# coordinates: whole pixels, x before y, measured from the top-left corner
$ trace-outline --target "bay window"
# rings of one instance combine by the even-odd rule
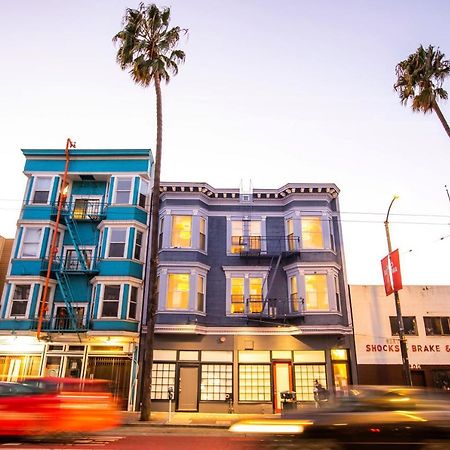
[[[101,311],[101,318],[117,318],[119,315],[119,308],[121,292],[121,285],[104,285],[103,289],[103,293]]]
[[[298,210],[286,217],[285,226],[285,231],[287,239],[287,250],[292,251],[304,250],[313,251],[327,250],[331,251],[335,251],[332,230],[332,223],[330,214],[327,212],[305,213]]]
[[[32,198],[32,204],[47,204],[49,201],[50,193],[52,182],[52,177],[36,177],[34,180],[34,184]]]
[[[28,306],[30,301],[31,291],[31,284],[17,284],[13,286],[13,294],[11,300],[10,317],[26,317]]]
[[[166,309],[188,309],[189,303],[190,279],[189,274],[168,274],[168,287],[166,303]]]
[[[139,191],[138,205],[142,207],[142,208],[146,208],[148,204],[149,186],[149,182],[141,178],[140,180]]]
[[[305,288],[305,300],[306,310],[329,311],[329,301],[327,283],[327,274],[304,274]]]
[[[125,178],[116,178],[115,183],[115,190],[114,203],[121,204],[130,204],[133,183],[133,179],[130,177]]]
[[[42,228],[26,227],[28,228],[24,228],[22,245],[21,252],[21,257],[28,258],[38,258],[40,249],[42,232]]]
[[[305,216],[301,218],[301,236],[302,248],[307,249],[324,249],[324,243],[322,227],[322,221],[320,216]]]
[[[117,257],[121,258],[125,257],[126,253],[125,253],[127,237],[127,228],[110,228],[109,231],[110,235],[109,242],[109,246],[108,257]]]
[[[171,247],[180,248],[190,248],[192,244],[192,216],[172,216]]]

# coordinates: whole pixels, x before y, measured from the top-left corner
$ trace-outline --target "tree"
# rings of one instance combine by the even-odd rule
[[[182,34],[186,34],[188,30],[177,27],[169,28],[170,20],[170,8],[159,8],[154,4],[147,5],[140,3],[137,9],[127,8],[123,20],[123,29],[113,37],[113,42],[119,44],[116,60],[122,70],[128,69],[133,81],[137,84],[146,87],[153,83],[155,88],[157,125],[153,191],[151,205],[151,236],[148,243],[150,258],[149,268],[147,309],[146,322],[147,329],[144,342],[144,359],[144,366],[140,373],[143,381],[141,420],[149,421],[151,412],[151,393],[155,319],[158,305],[157,292],[158,241],[161,158],[162,148],[162,110],[161,81],[169,82],[170,76],[178,74],[178,64],[183,63],[185,59],[185,53],[176,48]]]
[[[410,98],[412,101],[412,107],[413,111],[421,111],[424,113],[435,111],[448,135],[450,138],[450,129],[448,124],[437,103],[439,99],[447,100],[448,94],[442,87],[443,81],[450,73],[450,61],[444,59],[445,55],[431,45],[425,50],[422,45],[406,59],[397,64],[396,69],[397,81],[394,85],[394,89],[398,92],[402,104],[406,105]]]

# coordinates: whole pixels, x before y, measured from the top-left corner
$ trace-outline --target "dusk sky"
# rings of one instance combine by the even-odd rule
[[[204,181],[217,188],[234,187],[251,182],[255,188],[276,188],[288,183],[334,183],[339,186],[348,280],[349,284],[382,284],[380,260],[388,252],[383,222],[393,194],[401,196],[392,207],[390,218],[392,245],[400,250],[404,284],[450,284],[450,202],[444,186],[450,184],[450,141],[436,115],[420,115],[401,105],[393,88],[396,64],[415,51],[420,44],[437,46],[450,58],[450,1],[381,0],[377,1],[229,0],[170,0],[157,5],[172,7],[172,24],[190,29],[188,37],[180,42],[187,58],[177,77],[163,88],[163,115],[164,125],[162,175],[163,181]],[[153,148],[155,144],[155,100],[153,88],[141,89],[117,66],[112,38],[119,30],[126,7],[137,7],[135,0],[46,0],[0,1],[2,24],[0,44],[0,147],[4,158],[0,168],[0,235],[14,237],[25,186],[21,148],[63,148],[68,137],[77,142],[77,148]],[[440,108],[450,122],[450,102],[443,102]],[[443,86],[450,92],[450,78]]]

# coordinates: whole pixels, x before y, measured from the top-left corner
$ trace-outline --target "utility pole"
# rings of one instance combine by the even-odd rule
[[[398,332],[400,343],[401,356],[402,358],[403,373],[405,385],[412,386],[412,380],[408,356],[407,343],[404,331],[404,325],[401,310],[400,300],[398,290],[394,289],[394,294],[398,327]],[[385,222],[384,222],[386,234],[389,255],[389,259],[392,252],[392,248],[389,229],[389,214],[393,203],[399,196],[394,196],[389,206],[387,213]]]

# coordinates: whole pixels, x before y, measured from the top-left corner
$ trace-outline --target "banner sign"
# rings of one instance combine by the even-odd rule
[[[394,292],[402,289],[402,281],[400,267],[400,261],[398,249],[397,249],[381,260],[382,271],[386,296],[388,296]]]
[[[394,292],[391,280],[391,277],[389,267],[389,257],[387,256],[381,260],[382,271],[386,296],[388,296]]]

